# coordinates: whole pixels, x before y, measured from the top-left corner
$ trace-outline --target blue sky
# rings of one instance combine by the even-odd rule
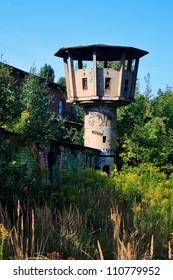
[[[1,28],[0,37],[0,55],[3,54],[3,58],[11,65],[28,72],[34,64],[38,70],[46,63],[49,64],[54,68],[56,76],[55,81],[57,81],[60,76],[64,76],[63,61],[53,55],[60,48],[80,45],[99,44],[130,46],[149,51],[149,54],[140,60],[138,75],[142,93],[145,88],[144,76],[150,73],[151,78],[152,94],[155,95],[160,87],[164,91],[167,85],[173,86],[173,24],[173,0],[88,0],[84,1],[80,0],[30,0],[26,1],[22,0],[0,0],[0,24]]]

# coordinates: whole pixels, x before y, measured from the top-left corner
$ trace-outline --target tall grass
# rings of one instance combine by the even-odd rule
[[[9,233],[8,236],[5,248],[4,255],[5,258],[18,259],[26,259],[39,256],[43,253],[45,254],[46,250],[51,250],[52,243],[50,243],[51,237],[53,240],[53,235],[55,229],[51,210],[46,205],[40,208],[33,204],[32,206],[28,204],[21,207],[19,199],[16,208],[12,213],[8,213],[7,208],[3,208],[0,205],[0,213],[1,221]]]
[[[80,175],[68,172],[61,177],[61,180],[49,198],[45,197],[45,203],[40,205],[33,200],[26,199],[25,202],[19,200],[13,203],[13,208],[8,206],[4,207],[0,206],[0,223],[6,228],[8,235],[3,246],[3,259],[38,259],[42,258],[53,259],[116,259],[122,260],[125,259],[129,260],[136,259],[173,259],[172,248],[173,239],[172,241],[171,231],[173,227],[172,217],[173,213],[170,204],[173,198],[171,190],[171,181],[168,181],[165,175],[150,167],[150,169],[142,170],[138,174],[136,170],[128,172],[116,173],[113,178],[109,178],[103,173],[90,170],[84,170]],[[161,217],[163,222],[164,227],[162,228]]]
[[[0,207],[0,212],[1,222],[8,233],[3,251],[4,259],[61,259],[113,259],[124,260],[147,259],[153,259],[154,255],[154,237],[152,234],[151,241],[149,244],[142,245],[145,236],[136,231],[129,233],[126,229],[123,221],[122,214],[118,212],[118,207],[110,207],[109,223],[106,222],[105,227],[98,230],[100,232],[93,231],[94,227],[91,223],[89,216],[81,214],[78,208],[72,207],[61,212],[57,211],[52,211],[46,204],[40,208],[33,204],[31,208],[29,205],[21,206],[19,200],[17,207],[12,216],[16,218],[14,225],[9,215],[6,208]],[[169,249],[168,258],[172,260],[172,254],[171,243],[169,243]],[[107,246],[105,247],[106,242],[112,245],[111,250],[108,255],[108,250]],[[112,230],[110,232],[110,222],[112,226]],[[105,235],[105,230],[107,230],[107,235]],[[144,246],[145,250],[141,250]]]

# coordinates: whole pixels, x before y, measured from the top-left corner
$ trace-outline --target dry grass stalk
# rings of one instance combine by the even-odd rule
[[[28,259],[28,243],[29,241],[27,237],[26,242],[25,255],[25,259]]]
[[[118,259],[121,260],[136,260],[137,258],[137,254],[139,241],[134,242],[132,241],[131,240],[134,234],[133,232],[130,236],[129,238],[127,235],[125,239],[121,241],[119,237],[118,240],[118,244],[119,242],[118,251]],[[126,244],[128,245],[125,245]]]
[[[104,258],[103,254],[99,240],[97,240],[97,245],[100,257],[100,260],[104,260]]]
[[[127,254],[128,256],[127,249],[124,244],[122,240],[121,242],[120,234],[121,220],[121,214],[119,214],[118,209],[118,207],[114,207],[116,208],[111,208],[111,219],[113,223],[113,237],[116,242],[117,246],[116,247],[117,254],[117,258],[121,260],[126,259],[127,259]],[[125,231],[123,231],[123,238],[125,234]]]
[[[132,246],[130,242],[128,242],[127,245],[127,252],[128,260],[133,260],[134,258],[134,251],[132,254]]]
[[[42,253],[46,250],[45,249],[47,245],[47,248],[51,247],[55,242],[55,237],[54,233],[57,231],[55,229],[57,225],[57,221],[52,215],[52,213],[48,206],[46,205],[41,208],[37,207],[35,207],[35,240],[36,246],[35,251],[37,255],[44,254]],[[54,248],[52,248],[48,249],[51,250]]]
[[[127,249],[124,245],[124,244],[120,239],[118,236],[118,260],[123,260],[127,259],[127,255],[128,255]]]
[[[62,215],[59,211],[58,214],[58,224],[60,225],[60,229],[62,234],[62,236],[66,236],[66,238],[71,238],[72,236],[76,236],[77,233],[82,223],[82,218],[83,220],[81,213],[80,215],[79,209],[74,209],[70,208],[69,210],[64,210],[63,214]]]
[[[12,230],[11,231],[11,241],[14,247],[15,257],[15,259],[25,259],[24,250],[24,217],[22,213],[22,209],[21,207],[20,200],[18,200],[17,203],[17,215],[16,226],[14,225]]]
[[[20,200],[18,200],[17,213],[17,217],[19,217],[20,213]]]
[[[20,241],[19,243],[20,238],[17,231],[16,227],[14,226],[11,231],[9,235],[10,237],[11,243],[13,246],[14,253],[16,261],[17,260],[22,260],[24,259],[23,252],[21,249],[21,247],[19,245]]]
[[[153,259],[154,255],[154,236],[153,234],[151,238],[150,251],[150,259]]]
[[[33,256],[34,252],[34,248],[35,234],[35,221],[34,212],[32,208],[31,215],[31,256]]]
[[[2,221],[7,229],[9,233],[7,240],[7,254],[11,254],[8,256],[14,259],[27,259],[32,256],[36,255],[40,255],[43,253],[48,241],[50,244],[54,244],[54,238],[53,233],[55,229],[53,225],[57,223],[52,218],[51,210],[46,205],[41,208],[35,206],[31,209],[29,205],[27,205],[24,214],[19,199],[16,208],[14,214],[13,212],[13,217],[15,217],[15,223],[12,228],[11,218],[6,208],[2,208],[0,204],[0,222]]]
[[[168,245],[168,259],[171,260],[173,259],[172,248],[171,247],[171,243],[169,240]]]
[[[118,213],[118,207],[116,207],[111,209],[111,219],[113,223],[113,229],[114,229],[113,233],[114,241],[115,239],[117,245],[116,247],[117,259],[122,260],[136,260],[137,258],[139,245],[144,236],[137,238],[138,234],[138,230],[135,230],[137,231],[131,233],[130,235],[126,232],[124,224],[121,217],[122,217],[122,215]],[[121,229],[122,226],[122,231]]]
[[[23,244],[24,236],[24,231],[23,233],[24,228],[23,215],[21,215],[21,225],[20,238],[20,243],[21,251],[24,252]]]
[[[120,230],[121,218],[121,214],[118,213],[118,207],[114,208],[111,208],[111,220],[113,221],[114,227],[114,239],[118,238],[116,237],[120,235]]]

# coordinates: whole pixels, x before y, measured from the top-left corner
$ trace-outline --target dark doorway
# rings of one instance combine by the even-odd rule
[[[108,165],[104,165],[103,170],[105,172],[109,175],[110,175],[110,166]]]

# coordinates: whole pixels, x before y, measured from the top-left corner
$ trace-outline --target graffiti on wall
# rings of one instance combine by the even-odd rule
[[[101,113],[95,112],[90,112],[89,115],[89,120],[88,122],[90,126],[94,126],[97,125],[99,127],[110,126],[110,123],[112,119],[112,117],[105,115]]]
[[[101,151],[103,149],[115,149],[116,143],[116,109],[109,106],[96,106],[90,107],[90,106],[85,108],[85,122],[84,129],[85,127],[84,140],[85,146],[90,147],[97,149]],[[107,154],[109,154],[110,153],[108,151]],[[112,154],[112,150],[111,152],[110,154]]]
[[[34,146],[29,148],[29,147],[22,148],[17,155],[15,160],[12,163],[12,167],[17,169],[25,170],[28,181],[31,177],[36,179],[31,181],[35,182],[39,180],[41,187],[48,186],[50,190],[53,190],[54,186],[56,186],[60,179],[62,172],[70,170],[76,173],[85,168],[86,167],[90,167],[95,169],[96,152],[91,149],[71,145],[71,146],[61,144],[61,145],[52,146],[51,148],[40,146],[39,148]]]

